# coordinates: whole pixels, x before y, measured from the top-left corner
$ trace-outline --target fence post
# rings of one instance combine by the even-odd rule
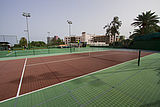
[[[33,55],[35,55],[35,51],[33,47]]]
[[[70,46],[70,53],[72,53],[71,43]]]
[[[74,48],[74,53],[75,51],[75,46]]]
[[[16,51],[15,49],[15,58],[17,56]]]
[[[70,53],[72,53],[72,48],[70,46]]]
[[[50,54],[50,51],[48,46],[48,54]]]

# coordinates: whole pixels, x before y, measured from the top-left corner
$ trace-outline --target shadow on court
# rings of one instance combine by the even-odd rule
[[[160,107],[160,100],[157,100],[157,101],[146,104],[139,106],[142,107]]]

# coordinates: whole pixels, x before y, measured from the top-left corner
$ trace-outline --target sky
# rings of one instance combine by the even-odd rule
[[[31,17],[29,19],[29,23],[30,41],[46,41],[48,34],[47,32],[50,32],[50,36],[56,35],[63,39],[64,37],[68,35],[68,25],[67,20],[71,20],[73,24],[72,25],[72,35],[80,36],[82,32],[86,32],[90,34],[103,35],[105,34],[105,30],[103,28],[106,24],[110,23],[113,19],[113,17],[118,16],[121,22],[122,20],[122,25],[120,29],[120,35],[124,35],[129,38],[129,32],[133,32],[134,28],[130,23],[133,23],[133,19],[137,17],[137,15],[150,10],[159,16],[160,16],[160,0],[0,0],[0,35],[17,35],[18,39],[22,37],[27,37],[27,33],[23,30],[26,30],[26,22],[25,17],[22,16],[22,13],[25,12],[31,13]]]

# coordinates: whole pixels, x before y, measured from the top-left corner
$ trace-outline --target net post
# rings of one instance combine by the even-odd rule
[[[138,66],[140,66],[140,61],[141,53],[141,49],[139,49],[138,60]]]

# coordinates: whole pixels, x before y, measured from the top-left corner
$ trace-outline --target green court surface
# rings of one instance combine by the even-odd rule
[[[137,63],[137,59],[120,64],[88,75],[84,76],[53,86],[28,94],[0,103],[0,107],[114,107],[119,107],[117,106],[124,107],[160,107],[160,53],[156,53],[151,55],[141,58],[141,64],[138,68]]]

